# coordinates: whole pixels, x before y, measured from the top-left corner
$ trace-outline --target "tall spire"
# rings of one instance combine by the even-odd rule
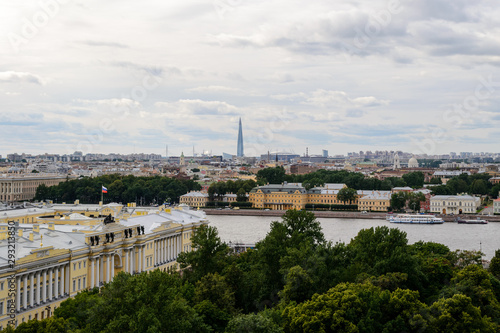
[[[239,123],[238,139],[237,144],[237,157],[243,157],[244,155],[243,141],[242,126],[241,118],[240,116]]]

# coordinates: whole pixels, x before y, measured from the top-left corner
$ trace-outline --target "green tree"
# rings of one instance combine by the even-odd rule
[[[495,325],[489,317],[483,316],[480,309],[472,304],[471,298],[461,294],[457,294],[449,298],[443,298],[434,303],[429,310],[431,317],[429,321],[428,331],[433,332],[451,332],[455,333],[470,332],[498,332],[498,325]]]
[[[60,318],[51,317],[44,320],[39,321],[34,319],[27,322],[21,323],[15,330],[16,333],[30,333],[34,332],[41,333],[63,333],[68,332],[70,326],[66,319]]]
[[[475,194],[484,195],[488,193],[488,184],[485,180],[481,179],[477,179],[473,181],[470,188],[470,192],[471,194]]]
[[[283,310],[283,316],[285,332],[408,332],[415,332],[425,329],[426,322],[419,313],[426,306],[419,301],[419,292],[399,289],[393,292],[387,291],[368,283],[359,284],[341,283],[324,294],[315,294],[311,300],[298,304],[292,303]]]
[[[399,211],[406,207],[406,203],[408,198],[408,194],[406,192],[400,191],[399,192],[393,193],[391,196],[390,205],[391,203],[391,208],[394,210]]]
[[[288,272],[285,277],[285,282],[284,289],[279,293],[282,300],[286,303],[293,301],[298,302],[302,302],[309,298],[313,294],[312,289],[314,281],[304,269],[300,266],[293,266]]]
[[[491,259],[490,263],[489,270],[496,278],[500,279],[500,250],[496,250],[495,252],[495,256]]]
[[[195,282],[208,273],[220,272],[224,266],[224,264],[230,250],[227,244],[222,242],[215,227],[202,225],[193,233],[192,240],[192,247],[193,251],[180,253],[177,260],[181,268],[187,268],[189,265],[191,269],[185,272],[187,275],[191,274]]]
[[[432,184],[441,185],[442,183],[442,182],[441,178],[437,177],[433,177],[431,178],[429,183]]]
[[[423,173],[419,171],[415,172],[411,172],[403,175],[402,177],[405,182],[406,182],[407,186],[409,186],[413,188],[420,188],[422,187],[424,183],[425,177]]]
[[[416,212],[420,211],[421,202],[425,202],[426,199],[424,194],[420,192],[410,192],[412,193],[408,193],[407,200],[408,200],[406,205],[414,211]]]
[[[269,317],[265,315],[266,311],[262,311],[258,313],[243,314],[233,317],[228,324],[225,331],[227,333],[282,333],[283,331],[281,327],[277,324]]]
[[[194,308],[198,313],[204,317],[204,321],[217,331],[223,331],[225,327],[233,315],[236,314],[234,292],[230,286],[226,283],[225,278],[217,273],[214,274],[210,273],[201,278],[196,284],[193,300],[195,304]]]
[[[341,201],[345,204],[347,202],[349,202],[349,204],[357,199],[357,192],[355,189],[347,187],[340,189],[337,195],[337,199]]]
[[[243,202],[247,201],[247,198],[246,193],[244,187],[240,188],[236,194],[237,194],[237,201],[239,202]]]
[[[283,167],[275,167],[273,168],[268,168],[262,169],[257,172],[257,182],[262,185],[266,183],[273,184],[280,184],[284,182],[285,180],[285,171]]]

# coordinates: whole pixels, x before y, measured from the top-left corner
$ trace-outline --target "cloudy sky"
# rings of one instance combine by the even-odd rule
[[[453,151],[499,152],[500,126],[500,2],[493,0],[409,0],[371,1],[223,0],[150,1],[111,0],[43,0],[39,1],[1,1],[0,13],[0,153],[70,153],[78,150],[87,153],[125,153],[140,152],[165,154],[165,145],[169,146],[169,155],[202,151],[236,153],[238,118],[242,117],[246,155],[255,155],[272,150],[284,150],[302,154],[308,146],[310,154],[320,154],[322,149],[329,149],[330,155],[362,150],[401,150],[417,153],[438,154]]]

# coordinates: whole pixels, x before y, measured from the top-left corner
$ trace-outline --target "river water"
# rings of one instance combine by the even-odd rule
[[[457,249],[466,250],[481,250],[485,255],[483,259],[490,259],[494,256],[495,250],[500,249],[500,223],[491,223],[484,225],[466,225],[449,222],[444,224],[428,225],[393,224],[383,220],[371,219],[323,218],[318,218],[323,230],[326,239],[335,242],[349,243],[351,239],[357,235],[360,230],[380,226],[386,226],[399,229],[406,232],[410,244],[421,240],[440,243],[449,247],[452,251]],[[226,242],[255,243],[264,238],[269,231],[271,221],[282,220],[278,217],[254,216],[207,215],[211,226],[217,227],[221,239]]]

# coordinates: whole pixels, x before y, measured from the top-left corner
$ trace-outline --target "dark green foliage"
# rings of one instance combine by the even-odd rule
[[[216,228],[214,227],[203,225],[198,228],[194,233],[191,240],[193,251],[189,252],[181,252],[177,260],[181,268],[190,268],[185,272],[192,280],[197,281],[207,274],[221,271],[224,266],[230,250],[227,244],[223,243],[220,239]]]
[[[36,190],[35,200],[52,200],[56,202],[71,202],[78,199],[82,203],[95,203],[101,201],[101,186],[105,186],[109,192],[103,196],[104,202],[120,202],[124,203],[135,202],[146,204],[162,204],[165,202],[179,202],[179,197],[184,194],[192,190],[200,190],[201,186],[192,180],[180,180],[161,176],[149,177],[122,176],[117,174],[113,174],[92,178],[88,177],[65,181],[55,186],[48,187],[44,185],[40,185]]]
[[[229,180],[225,182],[218,182],[212,183],[208,189],[209,200],[212,201],[216,200],[218,201],[222,200],[223,196],[228,193],[238,194],[238,201],[246,201],[245,193],[249,192],[258,184],[252,180],[237,180],[235,181]]]
[[[495,256],[492,259],[490,263],[489,270],[496,278],[500,279],[500,250],[496,250],[495,252]]]
[[[273,168],[268,168],[262,169],[257,172],[257,182],[261,185],[263,185],[267,183],[272,184],[280,184],[284,182],[285,180],[285,171],[283,167],[277,167]]]
[[[399,211],[403,209],[406,205],[406,202],[408,198],[408,194],[405,192],[401,191],[392,194],[391,197],[390,203],[393,210]]]
[[[419,172],[411,172],[403,175],[402,177],[404,181],[405,181],[407,186],[414,188],[420,188],[424,185],[425,176],[423,173],[418,171]]]
[[[351,203],[351,202],[356,200],[357,198],[357,192],[355,189],[347,187],[340,189],[337,195],[337,199],[341,201],[345,204],[347,201],[350,205]]]
[[[314,209],[315,210],[328,210],[353,211],[357,211],[358,209],[358,205],[352,205],[332,204],[306,204],[304,209],[310,210]]]

